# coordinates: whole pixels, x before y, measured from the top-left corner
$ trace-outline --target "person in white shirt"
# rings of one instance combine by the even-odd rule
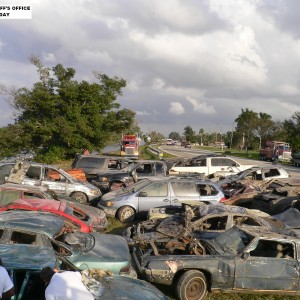
[[[46,267],[41,270],[40,276],[43,281],[48,285],[45,291],[45,296],[46,300],[94,300],[93,296],[87,289],[82,282],[82,278],[79,272],[72,271],[68,271],[56,272],[50,267]]]
[[[6,269],[2,266],[2,262],[0,258],[0,299],[4,300],[5,299],[10,299],[14,294],[14,287],[13,282],[12,282]]]

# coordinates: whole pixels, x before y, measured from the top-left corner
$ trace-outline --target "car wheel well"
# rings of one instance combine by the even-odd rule
[[[88,196],[83,192],[79,191],[75,191],[71,193],[70,196],[72,198],[83,204],[86,204],[88,201]]]
[[[206,279],[207,283],[207,289],[210,293],[211,289],[211,283],[212,277],[211,273],[206,270],[192,268],[190,269],[182,269],[177,272],[173,279],[172,284],[175,286],[181,276],[186,272],[191,270],[198,271],[202,272],[204,275]]]
[[[117,211],[115,216],[119,221],[124,222],[129,222],[134,220],[136,213],[136,211],[134,207],[127,205],[120,207]],[[133,212],[130,214],[126,213],[126,211],[129,212]]]

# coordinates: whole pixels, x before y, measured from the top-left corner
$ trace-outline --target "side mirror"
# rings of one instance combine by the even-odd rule
[[[250,253],[248,252],[246,252],[242,254],[242,259],[246,260],[246,258],[247,260],[249,256],[250,258]]]
[[[139,195],[139,197],[147,197],[147,192],[140,192]]]

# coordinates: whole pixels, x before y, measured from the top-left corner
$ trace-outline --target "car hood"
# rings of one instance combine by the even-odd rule
[[[103,276],[101,271],[95,270],[86,270],[82,272],[83,281],[92,294],[94,295],[95,299],[112,299],[135,300],[139,300],[142,298],[145,300],[167,300],[168,298],[160,291],[155,287],[149,283],[143,280],[134,279],[126,276]]]
[[[86,247],[83,243],[80,251],[78,247],[73,247],[73,255],[67,259],[78,267],[79,265],[81,269],[86,269],[92,267],[88,264],[91,263],[110,264],[127,261],[130,261],[130,255],[127,243],[125,239],[121,236],[111,234],[91,233],[90,232],[89,236],[94,238],[94,244]],[[69,233],[70,238],[74,238],[74,244],[78,243],[77,238],[79,241],[79,243],[83,241],[82,238],[85,234],[78,233],[74,233],[72,237]]]
[[[98,171],[97,176],[100,177],[116,177],[121,176],[123,177],[125,175],[129,176],[129,173],[125,171],[117,170],[110,170],[112,171],[103,172],[99,173]]]

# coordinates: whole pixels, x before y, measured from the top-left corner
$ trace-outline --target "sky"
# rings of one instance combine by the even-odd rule
[[[157,131],[167,136],[173,131],[183,134],[185,126],[190,126],[197,133],[201,127],[206,132],[226,132],[232,130],[235,120],[244,108],[258,112],[269,113],[276,122],[291,118],[295,112],[300,111],[300,1],[294,0],[62,0],[0,0],[0,4],[21,5],[30,5],[32,12],[32,19],[0,19],[0,85],[19,88],[24,87],[31,88],[38,79],[36,69],[29,61],[29,57],[33,54],[39,57],[45,66],[52,67],[59,63],[76,70],[76,79],[97,82],[93,72],[101,73],[125,79],[127,84],[117,101],[122,107],[135,111],[138,124],[143,132]],[[0,96],[0,126],[4,126],[14,121],[14,112],[8,102],[8,98]]]

